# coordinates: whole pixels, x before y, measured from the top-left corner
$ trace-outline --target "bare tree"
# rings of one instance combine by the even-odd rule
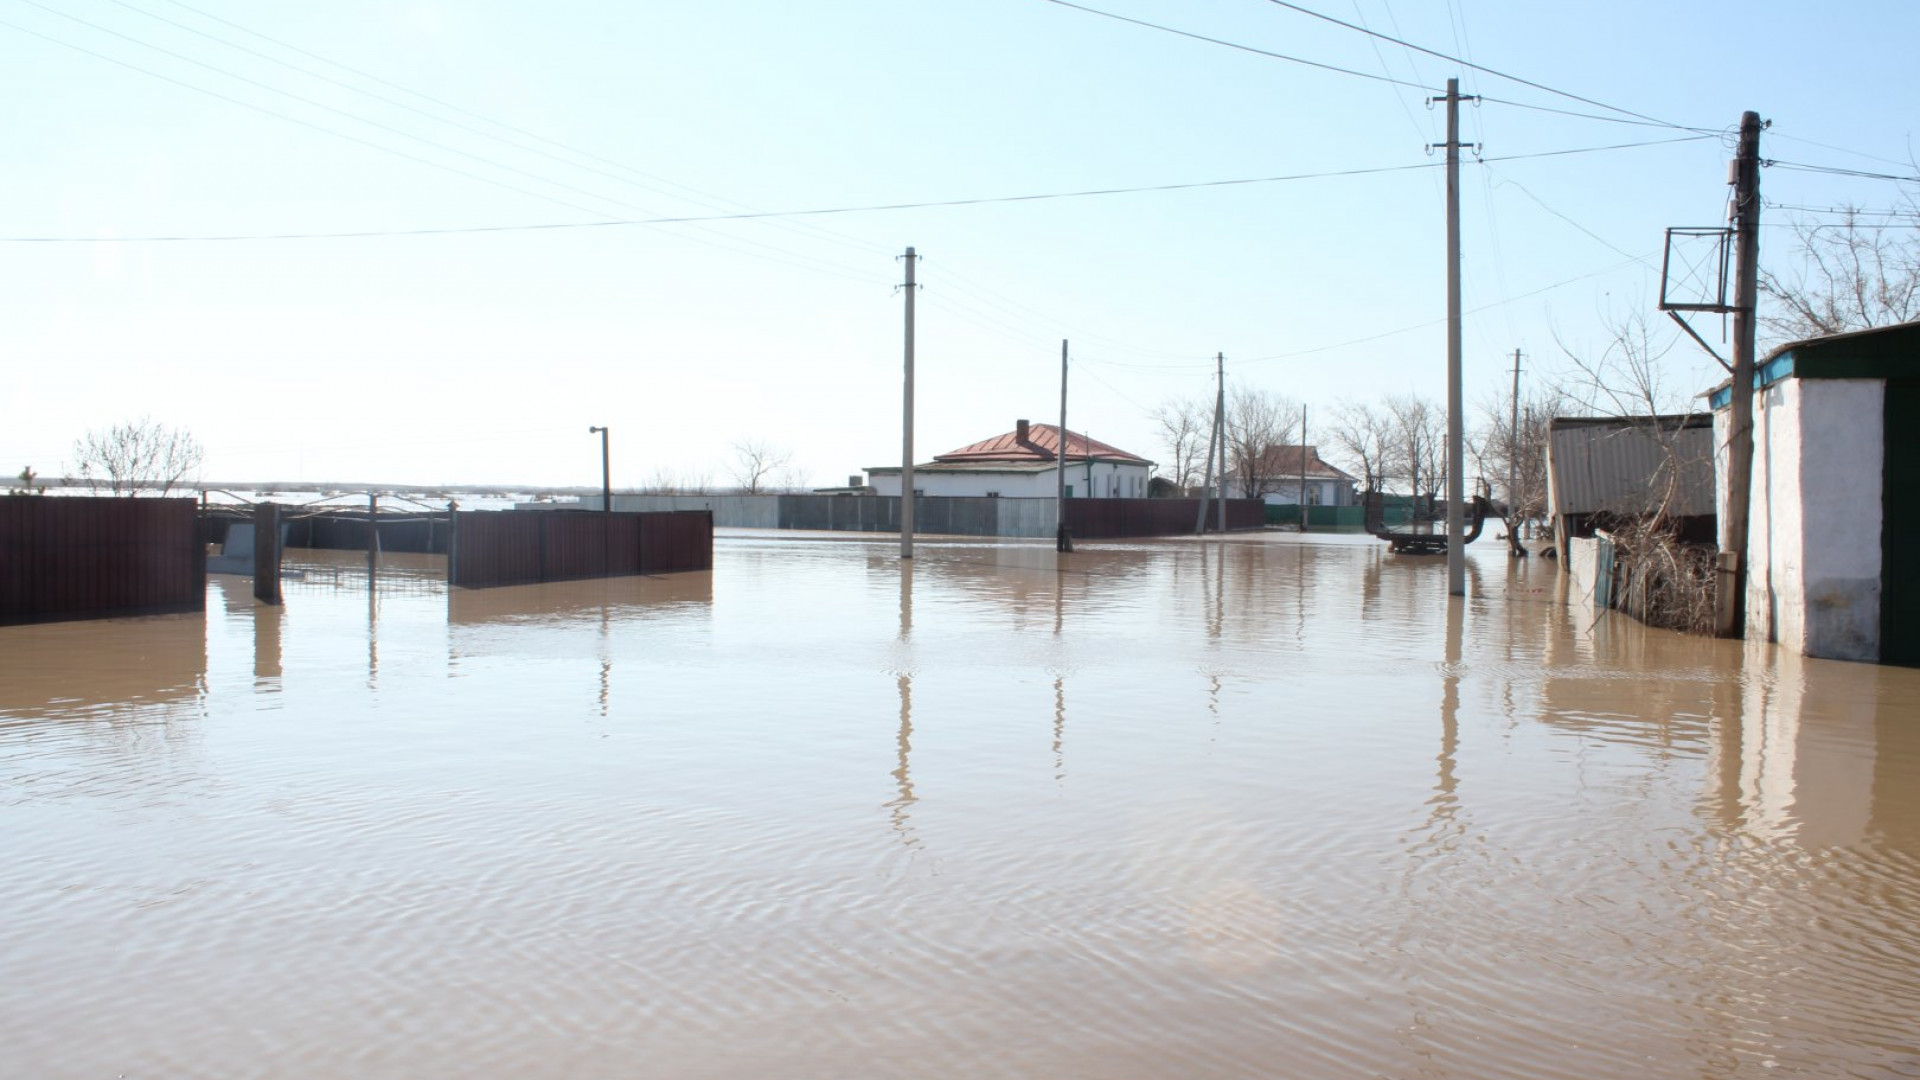
[[[74,454],[79,481],[97,494],[103,491],[115,496],[150,494],[163,498],[195,474],[204,460],[204,450],[190,433],[144,417],[100,431],[90,431],[75,443]]]
[[[1349,400],[1341,402],[1336,408],[1330,429],[1332,442],[1348,463],[1360,470],[1366,491],[1383,491],[1386,463],[1389,457],[1392,434],[1391,415],[1366,404]]]
[[[1420,495],[1423,481],[1428,491],[1437,491],[1445,466],[1444,411],[1429,399],[1413,394],[1400,394],[1386,397],[1384,407],[1388,436],[1382,470],[1386,476],[1406,479],[1412,494]]]
[[[791,452],[756,438],[747,438],[732,443],[735,459],[729,471],[744,492],[748,494],[758,494],[764,490],[768,478],[787,466],[791,460]]]
[[[1486,474],[1500,478],[1513,477],[1512,488],[1504,493],[1513,525],[1544,518],[1546,511],[1547,477],[1547,449],[1551,420],[1568,412],[1571,404],[1564,389],[1556,384],[1534,384],[1516,405],[1507,395],[1492,395],[1480,402],[1481,424],[1474,440],[1474,453]]]
[[[1701,420],[1684,414],[1689,398],[1670,389],[1663,380],[1661,361],[1675,346],[1674,338],[1654,334],[1646,315],[1636,312],[1608,320],[1611,341],[1596,354],[1559,344],[1572,369],[1571,393],[1590,410],[1631,422],[1623,431],[1656,442],[1660,461],[1641,493],[1620,497],[1617,505],[1606,509],[1616,549],[1619,605],[1649,623],[1696,633],[1712,633],[1716,584],[1711,545],[1684,543],[1682,514],[1704,509],[1688,505],[1687,493],[1710,487],[1714,469],[1712,439],[1687,438],[1686,431]]]
[[[1920,319],[1920,205],[1910,201],[1906,207],[1883,214],[1873,214],[1853,206],[1842,207],[1838,221],[1818,222],[1803,216],[1792,221],[1799,263],[1789,276],[1762,269],[1757,285],[1768,302],[1759,319],[1769,335],[1781,343]]]
[[[1297,438],[1299,407],[1286,397],[1255,388],[1238,387],[1228,397],[1225,420],[1227,468],[1244,498],[1257,498],[1293,477],[1273,475],[1279,471],[1270,464],[1275,448],[1290,444]]]
[[[1212,427],[1211,408],[1197,399],[1181,398],[1164,401],[1152,414],[1163,444],[1171,456],[1171,465],[1162,473],[1184,493],[1200,484],[1207,454],[1207,443]]]

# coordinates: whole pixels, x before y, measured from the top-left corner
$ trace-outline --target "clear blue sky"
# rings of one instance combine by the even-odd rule
[[[779,444],[814,484],[900,459],[901,249],[920,249],[918,458],[1056,414],[1059,339],[1074,340],[1073,427],[1148,457],[1162,457],[1146,413],[1168,396],[1209,394],[1213,353],[1225,352],[1229,379],[1292,396],[1325,416],[1339,399],[1444,392],[1444,217],[1438,168],[1369,175],[1049,200],[698,224],[359,238],[177,243],[1,243],[0,471],[63,472],[80,433],[142,414],[193,430],[208,449],[208,478],[596,484],[600,464],[591,424],[611,425],[616,486],[668,475],[724,480],[735,440]],[[1426,165],[1444,127],[1426,92],[1171,35],[1040,0],[617,3],[0,0],[8,115],[0,236],[103,238],[472,228],[911,203]],[[1543,3],[1478,0],[1315,0],[1306,6],[1487,67],[1689,129],[1728,130],[1749,107],[1771,120],[1764,157],[1911,175],[1920,3]],[[1490,102],[1465,110],[1464,132],[1490,159],[1463,171],[1467,398],[1503,392],[1513,348],[1543,375],[1557,365],[1557,341],[1598,349],[1609,313],[1653,310],[1663,228],[1721,222],[1730,142],[1724,137],[1587,154],[1495,160],[1560,150],[1687,138],[1694,131],[1574,117]],[[1472,94],[1620,119],[1631,118],[1320,22],[1263,0],[1089,0],[1088,7],[1436,89],[1455,74]],[[1914,186],[1769,168],[1762,194],[1792,206],[1891,205]],[[1672,382],[1704,390],[1718,370],[1689,345],[1669,357]],[[1790,260],[1789,233],[1765,230],[1763,261]]]

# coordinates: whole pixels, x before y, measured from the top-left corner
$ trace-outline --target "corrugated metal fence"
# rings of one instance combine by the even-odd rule
[[[110,497],[33,497],[0,497],[0,624],[21,623],[200,610],[205,606],[205,547],[196,541],[196,500]]]
[[[1068,526],[1075,539],[1097,540],[1193,534],[1200,512],[1200,499],[1096,499],[1070,499],[1065,502]],[[1262,528],[1265,522],[1265,506],[1259,499],[1226,499],[1226,526],[1229,531]],[[1212,530],[1218,520],[1218,507],[1209,500],[1206,510],[1205,528]]]
[[[653,513],[548,512],[520,513],[465,511],[455,514],[449,564],[449,584],[473,588],[710,569],[712,564],[712,516],[706,510]]]

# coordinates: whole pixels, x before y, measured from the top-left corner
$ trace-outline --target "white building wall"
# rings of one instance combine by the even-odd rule
[[[1794,380],[1801,388],[1800,422],[1801,468],[1803,652],[1809,656],[1872,662],[1879,660],[1882,503],[1884,459],[1884,382],[1865,380]]]
[[[994,493],[1007,498],[1050,498],[1056,495],[1057,470],[1049,468],[1032,472],[1002,473],[942,470],[916,471],[913,485],[926,496],[979,497]],[[1145,466],[1103,462],[1094,462],[1091,472],[1093,497],[1143,498],[1148,496],[1149,469]],[[1089,468],[1083,464],[1068,464],[1066,483],[1073,488],[1071,497],[1088,497]],[[900,495],[899,473],[869,474],[869,482],[877,495]]]
[[[1773,641],[1807,656],[1870,661],[1878,660],[1884,384],[1876,380],[1805,380],[1788,378],[1754,395],[1755,451],[1750,509],[1746,615],[1747,637]],[[1716,477],[1716,509],[1726,513],[1725,468]],[[1715,416],[1716,445],[1724,446],[1728,413],[1724,409]]]

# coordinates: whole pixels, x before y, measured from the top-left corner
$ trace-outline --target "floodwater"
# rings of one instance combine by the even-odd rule
[[[371,590],[362,556],[303,552],[283,609],[256,607],[242,578],[215,578],[206,614],[0,629],[0,1074],[12,1077],[1555,1077],[1920,1076],[1920,671],[1801,660],[1765,647],[1681,638],[1562,603],[1551,564],[1474,551],[1469,601],[1447,602],[1441,561],[1387,555],[1375,542],[1286,538],[1087,546],[1060,565],[1045,547],[923,542],[904,573],[895,540],[722,536],[712,573],[447,594],[430,559],[389,556]]]

